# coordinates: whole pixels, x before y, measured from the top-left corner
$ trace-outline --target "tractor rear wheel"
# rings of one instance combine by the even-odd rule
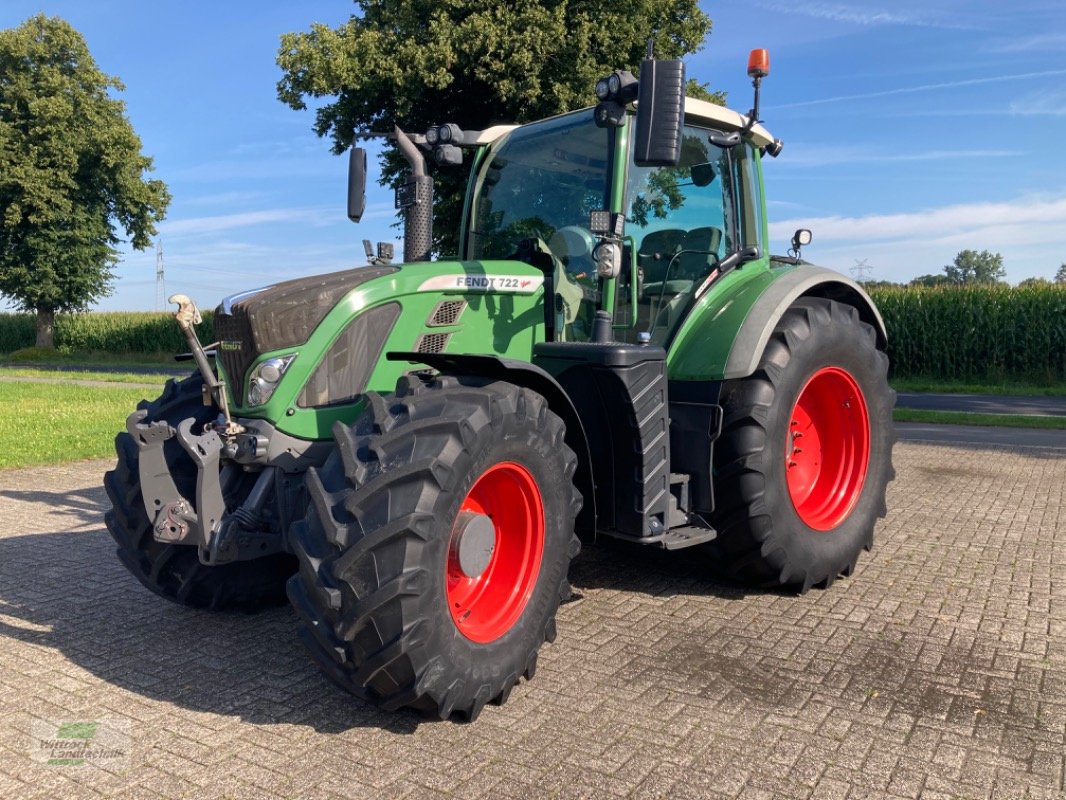
[[[564,442],[564,425],[539,394],[512,384],[476,378],[447,376],[434,379],[402,378],[394,395],[368,394],[367,409],[352,428],[339,423],[334,428],[337,448],[320,469],[308,472],[309,512],[291,530],[291,543],[301,566],[289,583],[289,596],[301,620],[301,637],[322,672],[343,688],[389,710],[406,706],[446,720],[454,713],[473,720],[488,701],[503,703],[520,677],[532,678],[541,645],[555,638],[555,615],[560,602],[569,596],[568,567],[579,546],[574,530],[581,499],[572,481],[578,460]]]
[[[105,475],[105,487],[113,507],[105,515],[106,525],[116,543],[119,559],[140,582],[153,592],[167,599],[189,607],[213,610],[236,609],[252,611],[285,603],[285,581],[295,570],[295,562],[290,554],[279,553],[248,561],[234,562],[217,566],[206,566],[200,563],[196,547],[157,542],[142,499],[138,465],[140,451],[129,433],[123,432],[116,436],[117,466]],[[203,378],[196,374],[182,380],[169,380],[159,398],[151,402],[142,401],[139,408],[147,409],[146,422],[165,421],[174,426],[191,417],[200,425],[217,417],[218,408],[204,406],[202,399]],[[178,490],[187,498],[195,497],[197,466],[173,437],[163,444],[165,459]],[[235,495],[225,497],[228,506],[239,505],[250,488],[249,480],[244,480],[231,490]]]
[[[885,486],[894,476],[890,455],[894,439],[892,420],[895,393],[887,384],[888,357],[877,346],[875,330],[860,319],[856,308],[821,298],[801,298],[783,315],[768,343],[754,375],[725,383],[722,390],[723,429],[714,451],[717,509],[714,517],[720,537],[708,546],[715,560],[733,576],[764,587],[780,586],[804,592],[813,586],[828,586],[842,573],[850,575],[862,550],[872,547],[875,522],[886,514]]]

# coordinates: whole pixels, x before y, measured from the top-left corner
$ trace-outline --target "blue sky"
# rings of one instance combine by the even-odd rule
[[[871,278],[899,281],[938,271],[962,248],[1002,252],[1010,281],[1053,274],[1066,257],[1066,7],[1060,0],[1021,0],[1011,3],[953,0],[814,1],[748,0],[704,3],[716,25],[702,52],[688,58],[688,74],[729,92],[731,106],[744,112],[752,103],[745,59],[751,47],[768,47],[772,71],[764,86],[762,115],[769,129],[786,143],[781,157],[765,165],[774,251],[781,252],[795,227],[812,227],[815,241],[804,253],[812,260],[847,272],[860,259],[872,266]],[[12,27],[38,11],[65,18],[82,32],[102,69],[123,79],[129,116],[175,199],[161,228],[167,292],[184,291],[209,308],[226,294],[274,281],[363,264],[361,239],[394,239],[391,193],[372,190],[362,224],[354,226],[344,216],[345,162],[311,131],[312,112],[293,112],[275,98],[277,38],[316,22],[339,25],[355,7],[344,0],[264,0],[219,3],[115,0],[5,0],[0,6],[0,27]],[[156,307],[155,253],[127,253],[118,267],[115,294],[98,305],[102,309],[150,310]]]

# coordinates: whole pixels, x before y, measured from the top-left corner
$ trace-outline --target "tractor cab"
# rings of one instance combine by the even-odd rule
[[[739,114],[703,101],[687,99],[676,163],[662,165],[637,162],[637,112],[628,110],[613,127],[601,126],[592,108],[504,131],[476,161],[467,201],[462,257],[471,261],[520,257],[519,244],[533,242],[524,252],[541,252],[551,257],[556,315],[554,341],[590,341],[596,310],[607,310],[613,317],[612,339],[623,342],[646,342],[667,346],[696,299],[723,273],[721,266],[728,256],[754,247],[760,256],[766,252],[764,201],[761,192],[760,151],[773,141],[760,125],[745,139],[728,135],[743,128],[746,121]],[[592,231],[590,218],[604,208],[621,220],[620,263],[617,276],[598,268],[597,249],[604,239]]]

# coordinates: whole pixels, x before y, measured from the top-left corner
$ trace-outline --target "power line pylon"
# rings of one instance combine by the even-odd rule
[[[156,254],[156,288],[155,309],[157,312],[165,309],[166,295],[162,241],[157,239]]]
[[[855,265],[850,268],[850,272],[854,275],[857,281],[861,283],[865,282],[874,269],[874,267],[868,264],[868,259],[863,259],[861,260],[855,259]]]

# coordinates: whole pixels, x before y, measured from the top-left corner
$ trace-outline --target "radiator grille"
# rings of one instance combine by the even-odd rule
[[[326,275],[312,276],[284,282],[233,298],[232,304],[223,304],[216,309],[214,317],[215,338],[219,340],[218,359],[225,370],[235,399],[243,396],[243,386],[248,368],[262,353],[303,345],[328,313],[346,293],[368,281],[397,271],[396,267],[364,267]]]
[[[229,384],[229,392],[236,402],[244,396],[243,389],[244,377],[249,366],[259,354],[255,346],[249,314],[243,306],[236,305],[230,315],[216,313],[213,318],[214,336],[219,342],[216,356],[224,368]]]

